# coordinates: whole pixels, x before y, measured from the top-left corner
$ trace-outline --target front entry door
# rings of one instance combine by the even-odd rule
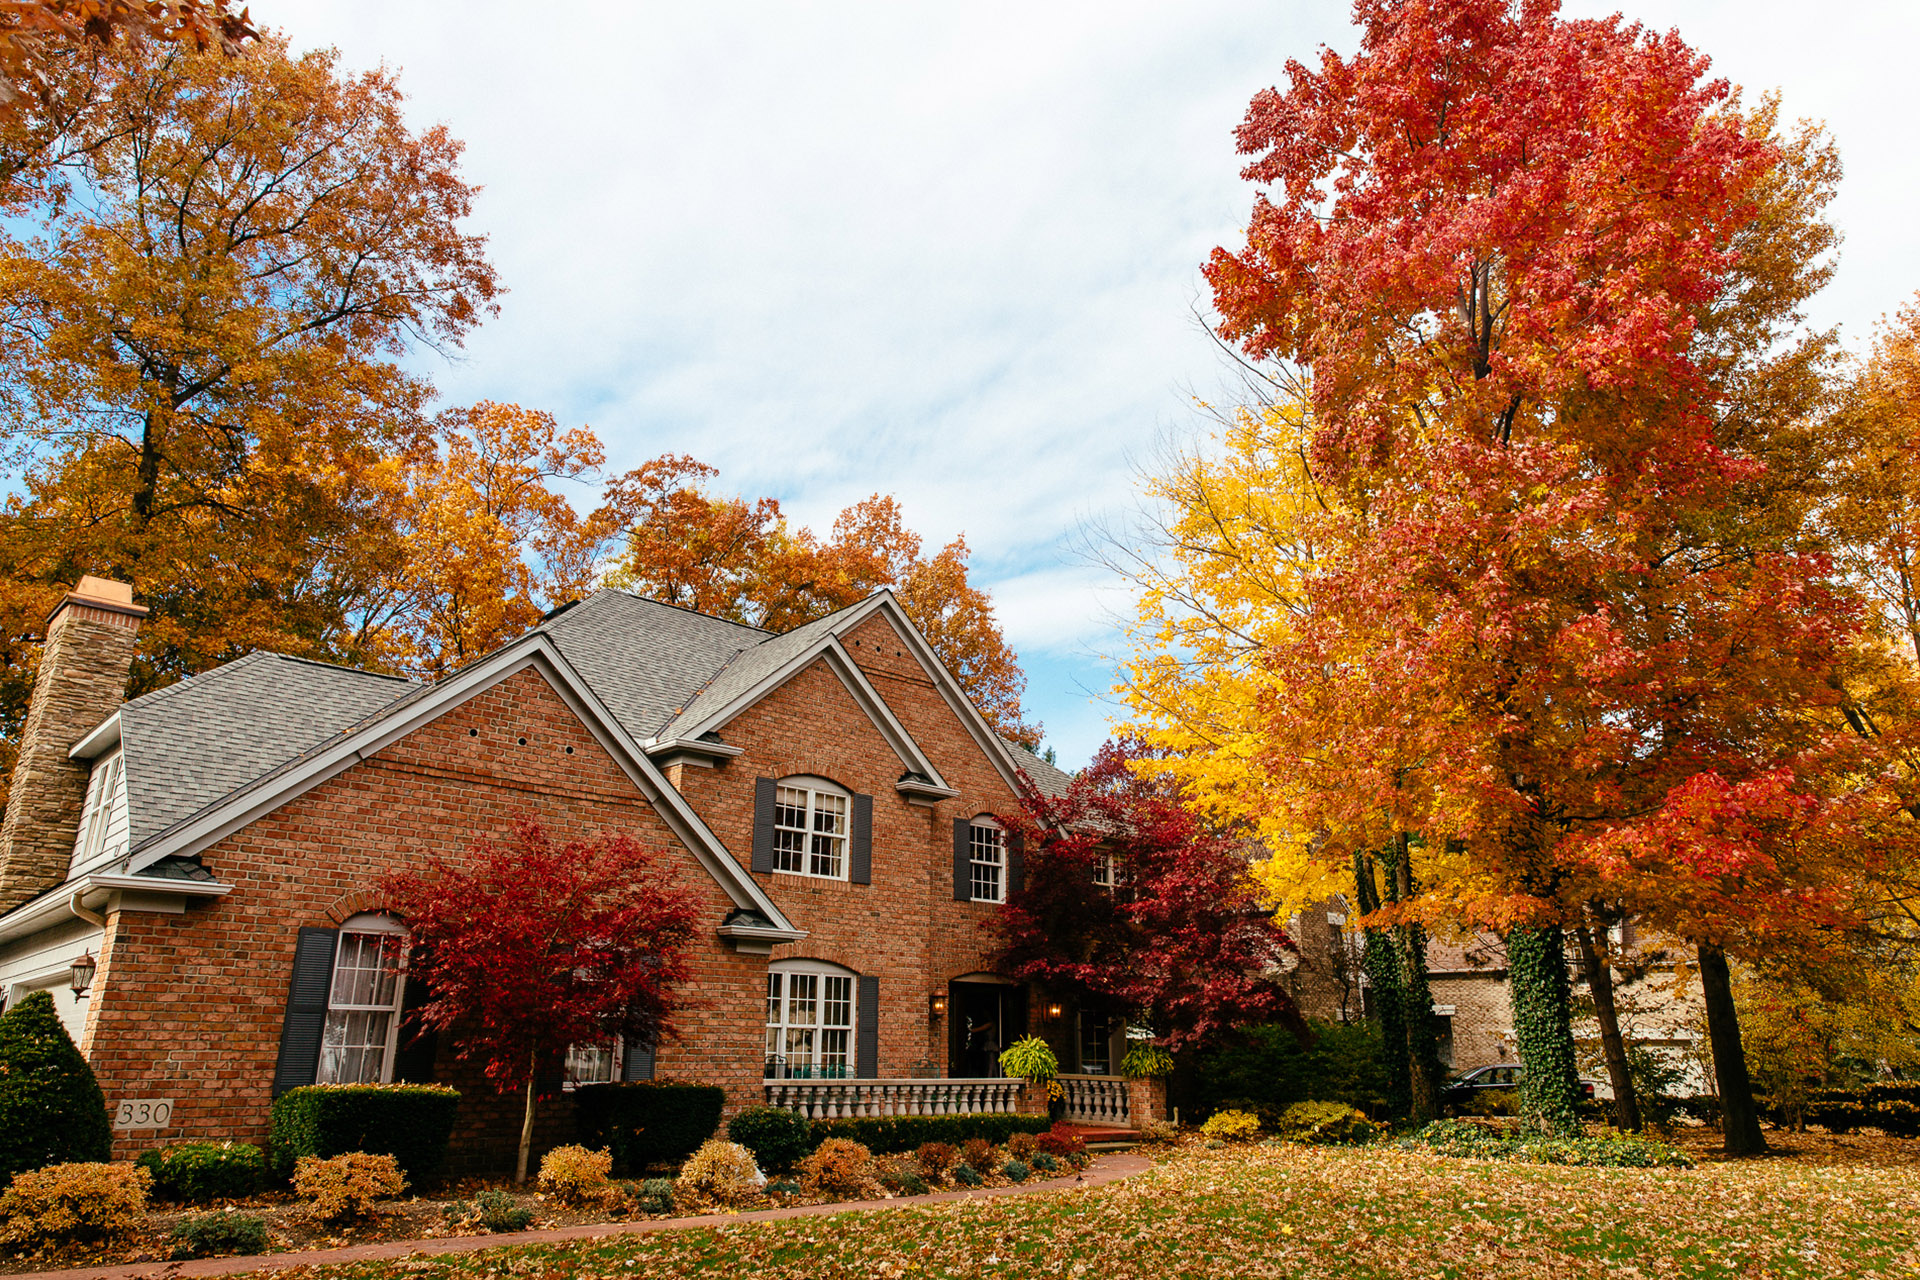
[[[962,1078],[997,1078],[1003,1076],[998,1055],[1014,1040],[1026,1034],[1026,995],[1024,987],[1009,984],[957,981],[950,984],[951,1033],[950,1050],[951,1075]]]

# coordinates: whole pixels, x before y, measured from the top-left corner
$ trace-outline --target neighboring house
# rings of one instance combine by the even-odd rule
[[[0,994],[48,989],[116,1110],[121,1156],[161,1138],[262,1138],[272,1095],[314,1081],[436,1079],[462,1089],[458,1167],[478,1170],[511,1162],[516,1102],[499,1097],[444,1045],[401,1029],[415,992],[390,973],[406,924],[385,910],[376,886],[387,872],[463,857],[476,836],[501,836],[522,815],[540,820],[557,840],[617,829],[638,834],[702,900],[707,924],[695,944],[696,1006],[681,1019],[682,1038],[657,1045],[576,1045],[568,1064],[575,1081],[668,1077],[724,1084],[732,1108],[768,1099],[821,1114],[1014,1108],[1022,1091],[998,1077],[997,1049],[1033,1028],[1053,1040],[1065,1066],[1109,1069],[1124,1029],[1084,1018],[992,973],[991,916],[1021,876],[1021,853],[994,816],[1014,810],[1021,787],[1064,788],[1065,774],[995,735],[888,592],[781,636],[610,590],[556,611],[525,635],[431,686],[263,652],[123,703],[142,610],[126,585],[86,577],[52,615],[0,837]],[[541,1142],[571,1141],[568,1107],[548,1104]],[[1113,1116],[1112,1083],[1098,1082],[1105,1113]]]

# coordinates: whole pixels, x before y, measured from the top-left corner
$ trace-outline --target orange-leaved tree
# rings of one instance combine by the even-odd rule
[[[1697,858],[1616,878],[1598,850],[1690,830],[1679,818],[1708,776],[1736,789],[1774,778],[1818,812],[1837,852],[1881,811],[1847,790],[1872,767],[1827,753],[1832,673],[1855,640],[1860,611],[1804,528],[1793,427],[1815,391],[1826,340],[1797,332],[1799,305],[1823,279],[1820,190],[1796,203],[1777,194],[1818,147],[1773,140],[1771,106],[1747,116],[1685,43],[1613,20],[1562,20],[1552,0],[1361,1],[1359,54],[1289,66],[1289,87],[1256,96],[1238,136],[1258,197],[1243,248],[1217,251],[1206,268],[1224,334],[1253,356],[1310,370],[1310,467],[1327,500],[1305,612],[1266,653],[1273,760],[1300,775],[1308,829],[1360,841],[1409,830],[1449,856],[1448,883],[1425,884],[1386,915],[1444,911],[1506,931],[1528,1118],[1547,1128],[1574,1129],[1575,1077],[1563,928],[1588,901],[1631,902],[1698,944],[1715,1034],[1731,1151],[1759,1145],[1725,977],[1725,950],[1743,938],[1728,915],[1669,911],[1712,864]],[[1813,853],[1773,865],[1808,891],[1847,873],[1846,864]],[[1739,876],[1723,881],[1729,911],[1747,899]],[[1816,252],[1781,263],[1792,237]]]

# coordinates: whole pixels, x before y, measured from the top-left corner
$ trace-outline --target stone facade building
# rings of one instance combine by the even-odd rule
[[[993,732],[888,593],[780,636],[611,590],[557,611],[524,636],[432,685],[261,652],[128,702],[122,696],[142,611],[124,585],[87,578],[53,613],[0,843],[0,995],[47,989],[106,1090],[123,1156],[163,1139],[262,1139],[273,1095],[313,1081],[434,1079],[462,1089],[455,1162],[471,1170],[510,1164],[518,1111],[436,1042],[407,1028],[408,986],[390,972],[406,929],[378,895],[382,876],[436,858],[459,864],[475,840],[534,817],[557,841],[616,829],[638,835],[700,899],[707,924],[694,949],[697,1004],[666,1043],[574,1046],[567,1069],[574,1082],[667,1077],[725,1085],[733,1109],[763,1100],[852,1111],[1018,1106],[1019,1090],[998,1083],[997,1049],[1032,1029],[1052,1039],[1086,1119],[1143,1120],[1113,1073],[1124,1031],[994,974],[992,916],[1021,873],[1021,850],[999,823],[1024,788],[1058,791],[1066,776]],[[544,1108],[542,1144],[572,1140],[565,1096]]]

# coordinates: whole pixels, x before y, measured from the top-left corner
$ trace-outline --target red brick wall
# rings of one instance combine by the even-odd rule
[[[505,834],[515,818],[534,816],[559,840],[616,828],[667,851],[666,861],[705,902],[705,914],[716,926],[732,904],[670,833],[624,773],[537,673],[524,670],[205,851],[206,863],[235,889],[229,896],[179,915],[121,912],[111,918],[90,1015],[91,1059],[108,1098],[173,1097],[175,1129],[120,1137],[115,1154],[126,1157],[161,1137],[263,1139],[298,926],[330,926],[378,901],[372,889],[383,874],[437,857],[458,864],[477,834]],[[701,1005],[680,1020],[685,1041],[660,1050],[661,1073],[726,1084],[742,1098],[758,1092],[763,959],[737,955],[709,933],[694,944]],[[500,1097],[442,1044],[434,1073],[464,1094],[455,1140],[467,1168],[511,1166],[522,1100]],[[569,1108],[545,1103],[550,1119],[540,1132],[541,1146],[572,1140]]]

